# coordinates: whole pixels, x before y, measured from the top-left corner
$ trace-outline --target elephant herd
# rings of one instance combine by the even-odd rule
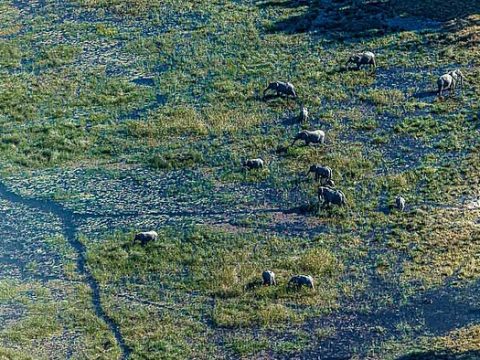
[[[322,199],[324,206],[337,205],[346,205],[346,200],[345,194],[340,190],[335,190],[335,185],[332,179],[332,172],[330,168],[317,165],[311,165],[309,172],[314,172],[316,181],[323,179],[318,191],[319,204]],[[437,95],[441,98],[444,92],[448,90],[452,94],[458,86],[463,86],[465,78],[461,70],[457,69],[449,72],[439,77],[437,81]],[[375,71],[377,66],[376,57],[373,52],[368,51],[359,53],[351,55],[345,64],[348,70],[353,63],[357,71],[363,66],[367,66]],[[268,92],[274,92],[276,96],[282,96],[289,98],[297,99],[298,97],[293,84],[289,82],[276,81],[268,84],[263,93],[264,101]],[[290,146],[294,145],[299,141],[303,141],[306,146],[313,144],[324,144],[326,136],[324,130],[301,130],[295,136]],[[265,164],[263,159],[254,159],[246,160],[243,164],[248,170],[264,168]],[[309,115],[308,109],[302,105],[298,117],[298,121],[304,123],[308,121]],[[405,206],[405,199],[399,196],[395,199],[395,207],[403,212]]]
[[[335,184],[332,178],[334,173],[330,167],[316,164],[310,166],[307,175],[313,173],[315,180],[320,183],[317,193],[319,204],[323,201],[323,207],[330,207],[331,205],[344,206],[347,202],[345,194],[340,190],[335,188]],[[438,88],[437,93],[440,98],[447,89],[452,94],[459,85],[463,87],[463,83],[465,78],[461,70],[457,69],[445,74],[439,77],[437,81]],[[274,93],[276,97],[284,96],[287,98],[297,99],[297,95],[294,85],[288,82],[276,81],[268,84],[263,93],[264,100],[268,93]],[[346,65],[348,70],[352,63],[358,71],[363,66],[368,66],[375,71],[377,66],[375,54],[369,51],[366,52],[354,54],[348,58]],[[321,130],[301,130],[295,136],[290,146],[294,146],[297,141],[304,141],[306,146],[313,144],[325,144],[325,132]],[[304,286],[314,290],[314,281],[311,275],[293,275],[287,284],[288,288],[299,288]],[[154,231],[136,233],[134,240],[135,242],[139,242],[143,246],[158,239],[158,234]],[[247,170],[261,169],[265,167],[264,159],[256,158],[244,160],[243,165]],[[266,270],[262,274],[262,284],[265,286],[273,286],[278,285],[274,271]],[[406,204],[406,200],[400,196],[396,196],[394,207],[400,211],[404,211]],[[302,106],[298,118],[299,122],[307,122],[309,117],[308,109]]]

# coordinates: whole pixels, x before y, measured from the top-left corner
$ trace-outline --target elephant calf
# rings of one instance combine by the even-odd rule
[[[325,180],[321,183],[325,186],[329,186],[327,187],[334,188],[335,186],[335,184],[333,180],[332,179],[328,179],[326,180]]]
[[[307,108],[303,106],[302,105],[300,113],[298,117],[299,122],[307,122],[309,118],[309,114]]]
[[[243,165],[249,170],[254,169],[259,169],[264,167],[264,162],[262,159],[258,158],[254,159],[249,159],[245,161]]]
[[[439,77],[437,81],[437,85],[438,89],[437,93],[440,98],[445,90],[449,90],[451,95],[455,90],[458,84],[463,88],[464,76],[460,69],[456,69],[445,74]]]
[[[145,245],[149,242],[158,240],[158,236],[157,232],[153,231],[149,231],[147,232],[141,232],[136,234],[134,240],[134,241],[138,241],[142,244],[140,245]]]
[[[332,170],[330,167],[326,166],[322,166],[318,164],[313,164],[315,165],[311,165],[307,174],[307,175],[313,172],[315,175],[315,180],[318,181],[321,179],[324,180],[331,180],[332,178]]]
[[[276,92],[276,96],[284,95],[287,97],[292,96],[290,97],[296,98],[298,98],[297,97],[294,86],[291,83],[287,82],[276,81],[268,84],[267,88],[264,90],[263,94],[263,98],[265,99],[267,91],[272,91]]]
[[[277,285],[276,279],[275,277],[275,273],[269,270],[267,270],[262,273],[263,286],[273,286]]]
[[[296,275],[290,278],[287,286],[292,286],[298,288],[305,286],[309,288],[314,289],[314,281],[311,275]]]
[[[395,205],[398,210],[403,211],[405,207],[406,201],[403,197],[399,196],[397,196],[395,200]]]
[[[346,205],[346,198],[344,194],[341,190],[337,190],[327,187],[323,187],[323,186],[318,188],[318,196],[319,204],[323,199],[323,206],[328,206],[332,204],[340,206],[342,206]]]
[[[311,143],[319,143],[324,144],[325,138],[325,132],[321,130],[316,130],[312,131],[306,130],[302,130],[296,135],[291,145],[292,146],[299,140],[303,140],[307,146]]]
[[[350,63],[352,63],[356,65],[356,69],[359,70],[362,65],[367,65],[376,69],[376,65],[375,54],[369,51],[366,52],[360,53],[358,53],[351,56],[350,56],[346,64],[346,65],[348,69]]]

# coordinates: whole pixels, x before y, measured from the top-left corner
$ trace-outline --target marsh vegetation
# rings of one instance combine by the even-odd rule
[[[478,304],[480,235],[479,172],[480,57],[478,1],[413,1],[209,1],[77,0],[57,2],[48,0],[0,2],[0,166],[1,174],[0,205],[0,357],[19,359],[59,359],[260,358],[265,357],[411,359],[441,356],[476,358],[480,349]],[[331,177],[347,198],[345,206],[318,207],[318,182],[305,174],[314,163],[332,168]],[[440,99],[436,96],[438,76],[459,68],[467,76],[463,90]],[[351,55],[369,50],[376,54],[376,69],[347,70],[344,65]],[[268,83],[279,80],[295,84],[296,97],[262,97]],[[325,132],[325,143],[289,146],[298,132],[320,129]],[[312,275],[316,288],[288,289],[287,282],[295,273]],[[159,238],[144,244],[133,242],[136,232],[156,230]],[[261,286],[262,272],[268,268],[276,273],[277,286]],[[245,171],[246,159],[263,159],[263,165]],[[398,194],[406,201],[402,212],[395,209]],[[302,108],[309,109],[304,121],[297,121]]]

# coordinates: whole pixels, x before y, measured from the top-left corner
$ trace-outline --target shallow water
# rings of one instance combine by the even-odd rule
[[[92,303],[96,316],[106,323],[114,335],[116,340],[122,351],[122,358],[127,358],[131,350],[127,347],[118,327],[108,315],[103,310],[99,285],[90,272],[86,265],[86,250],[85,245],[78,240],[78,235],[76,223],[76,215],[55,201],[22,196],[10,190],[4,183],[0,182],[0,199],[7,202],[13,207],[20,207],[27,211],[34,212],[36,219],[44,214],[52,218],[57,222],[60,232],[66,239],[70,245],[75,250],[77,257],[77,271],[79,275],[83,277],[85,282],[92,289]],[[16,221],[17,225],[30,228],[31,224],[22,214]],[[0,224],[1,231],[5,231],[9,234],[22,234],[22,231],[13,231],[3,224]],[[41,222],[42,230],[39,234],[50,234],[43,228],[53,221],[51,220],[45,220]],[[54,260],[55,256],[50,256],[49,260]],[[52,264],[48,264],[50,269],[54,268]],[[47,280],[44,275],[41,280]],[[16,261],[11,258],[16,265]]]

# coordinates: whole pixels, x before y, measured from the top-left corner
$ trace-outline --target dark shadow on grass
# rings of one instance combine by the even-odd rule
[[[480,0],[466,2],[462,0],[453,0],[448,2],[441,0],[420,1],[412,0],[388,0],[384,1],[358,0],[343,0],[333,1],[311,0],[307,9],[303,14],[298,14],[274,23],[267,31],[272,32],[299,33],[314,31],[330,36],[339,36],[346,39],[353,38],[361,38],[367,36],[381,36],[387,33],[403,31],[419,31],[432,30],[436,31],[442,29],[441,23],[455,19],[467,17],[478,12],[480,8]],[[266,4],[262,3],[257,6],[282,6],[286,8],[296,7],[297,1],[272,1]]]
[[[139,77],[137,78],[132,80],[133,83],[137,85],[146,86],[155,86],[155,81],[153,78]]]
[[[165,105],[167,101],[167,96],[162,94],[156,94],[154,101],[142,108],[133,110],[126,114],[119,116],[117,121],[122,122],[128,120],[138,120],[146,116],[148,112],[156,110],[156,109]],[[147,86],[152,86],[150,85],[143,84]]]
[[[289,214],[308,215],[315,214],[315,213],[318,209],[318,207],[314,205],[310,204],[303,204],[284,211],[285,214]]]
[[[290,146],[286,146],[280,145],[280,147],[279,145],[275,151],[275,153],[279,155],[283,155],[287,154],[288,148]]]
[[[303,14],[299,14],[277,22],[272,25],[268,31],[273,32],[299,33],[318,30],[322,32],[354,32],[356,33],[375,29],[385,32],[386,22],[382,20],[387,12],[385,8],[386,6],[384,2],[370,2],[353,6],[350,1],[339,1],[325,2],[318,0],[310,1],[308,8]]]
[[[287,117],[286,117],[281,120],[282,125],[287,126],[297,125],[300,124],[299,117],[296,115],[292,115]]]
[[[476,350],[463,352],[453,352],[449,350],[442,351],[438,351],[418,352],[413,353],[399,357],[397,360],[434,360],[432,359],[439,360],[469,360],[480,359],[480,351]]]
[[[448,1],[440,0],[427,0],[423,1],[413,0],[390,0],[391,8],[398,14],[407,14],[410,16],[416,16],[434,19],[442,22],[458,18],[466,17],[470,15],[479,13],[480,5],[480,0],[472,0],[468,1],[460,0],[452,0]]]
[[[303,6],[308,5],[308,1],[304,0],[270,0],[268,1],[262,1],[258,3],[257,4],[258,7],[262,9],[273,7],[293,8],[297,8]]]
[[[437,92],[432,90],[430,91],[426,91],[418,92],[414,94],[413,95],[414,98],[422,99],[434,96],[438,93]]]
[[[419,293],[406,299],[402,290],[395,282],[387,282],[380,276],[373,274],[369,281],[369,286],[361,296],[356,296],[354,300],[355,306],[343,305],[351,311],[341,311],[319,319],[306,322],[305,327],[311,329],[331,327],[338,329],[334,337],[321,342],[318,347],[301,353],[301,358],[329,358],[329,356],[365,356],[370,349],[371,344],[401,335],[405,325],[413,331],[412,336],[421,336],[427,334],[432,337],[444,336],[455,330],[478,324],[480,320],[480,310],[476,296],[480,289],[480,281],[476,281],[463,286],[450,285],[455,278],[446,281],[444,286]],[[404,355],[396,360],[431,359],[480,359],[477,353],[464,353],[462,357],[447,357],[458,355],[446,352],[443,358],[440,351],[438,358],[431,352]],[[378,300],[387,295],[392,301],[388,304],[383,304]]]
[[[295,103],[296,99],[296,98],[286,96],[282,95],[271,94],[267,94],[264,96],[260,97],[261,100],[265,102],[271,101],[277,99],[282,99],[287,101],[291,101],[292,99]]]

